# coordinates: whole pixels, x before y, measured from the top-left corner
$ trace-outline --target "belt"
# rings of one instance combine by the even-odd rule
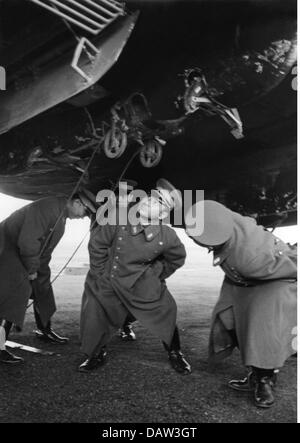
[[[280,281],[289,283],[288,282],[292,283],[297,282],[297,279],[282,279],[284,278],[278,279],[258,280],[249,280],[235,281],[231,279],[226,275],[225,280],[226,282],[235,285],[233,286],[244,287],[251,287],[260,286],[273,282],[280,282]]]

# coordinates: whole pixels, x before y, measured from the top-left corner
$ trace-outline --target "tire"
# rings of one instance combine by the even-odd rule
[[[148,168],[152,168],[156,166],[160,163],[163,153],[163,149],[161,145],[158,141],[154,140],[151,140],[146,142],[140,153],[140,160],[143,167]]]
[[[121,156],[124,152],[127,146],[127,134],[119,129],[115,128],[114,135],[111,129],[107,131],[104,141],[104,152],[107,157],[111,159],[115,159],[121,157]]]

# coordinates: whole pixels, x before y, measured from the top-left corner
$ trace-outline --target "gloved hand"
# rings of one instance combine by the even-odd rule
[[[31,281],[33,281],[37,279],[37,272],[36,272],[32,274],[29,274],[28,279]]]

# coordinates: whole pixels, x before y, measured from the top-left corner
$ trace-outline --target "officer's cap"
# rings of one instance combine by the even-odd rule
[[[156,185],[156,189],[153,191],[153,195],[158,197],[168,208],[170,210],[177,209],[181,209],[182,207],[182,199],[181,194],[170,182],[165,179],[162,178],[157,181]]]
[[[205,246],[217,246],[225,243],[231,237],[233,230],[233,217],[231,211],[223,205],[215,201],[209,200],[203,200],[205,201],[200,201],[190,208],[185,217],[187,234],[195,240],[195,242]],[[203,217],[204,224],[202,234],[198,235],[195,235],[192,227],[188,225],[192,218],[192,214],[199,214],[199,217]]]

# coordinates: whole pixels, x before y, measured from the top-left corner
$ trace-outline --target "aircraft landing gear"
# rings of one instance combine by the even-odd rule
[[[111,122],[107,131],[105,132],[103,146],[104,152],[107,157],[111,159],[118,159],[125,151],[130,142],[135,142],[141,146],[140,161],[143,167],[150,168],[157,166],[161,160],[163,153],[163,146],[167,143],[155,134],[155,130],[151,130],[145,123],[151,120],[151,114],[146,99],[142,94],[136,93],[129,97],[125,102],[116,104],[111,110]]]
[[[121,157],[127,147],[128,141],[127,133],[129,128],[127,126],[125,122],[125,118],[120,113],[122,110],[122,105],[118,102],[111,110],[111,121],[110,128],[105,133],[103,146],[104,152],[107,157],[111,159],[115,159]]]
[[[157,166],[160,162],[163,154],[162,141],[156,140],[158,139],[154,139],[152,140],[148,140],[144,145],[140,153],[140,160],[142,165],[146,168],[151,168]]]
[[[229,108],[218,101],[214,98],[208,85],[205,77],[200,68],[186,70],[184,74],[185,91],[183,97],[178,97],[177,104],[181,102],[183,106],[186,115],[201,111],[208,116],[218,115],[231,127],[231,133],[236,139],[240,139],[244,137],[243,132],[243,125],[237,108]]]
[[[119,128],[115,128],[107,131],[105,135],[103,148],[106,156],[111,159],[119,158],[124,152],[127,146],[127,134]]]

